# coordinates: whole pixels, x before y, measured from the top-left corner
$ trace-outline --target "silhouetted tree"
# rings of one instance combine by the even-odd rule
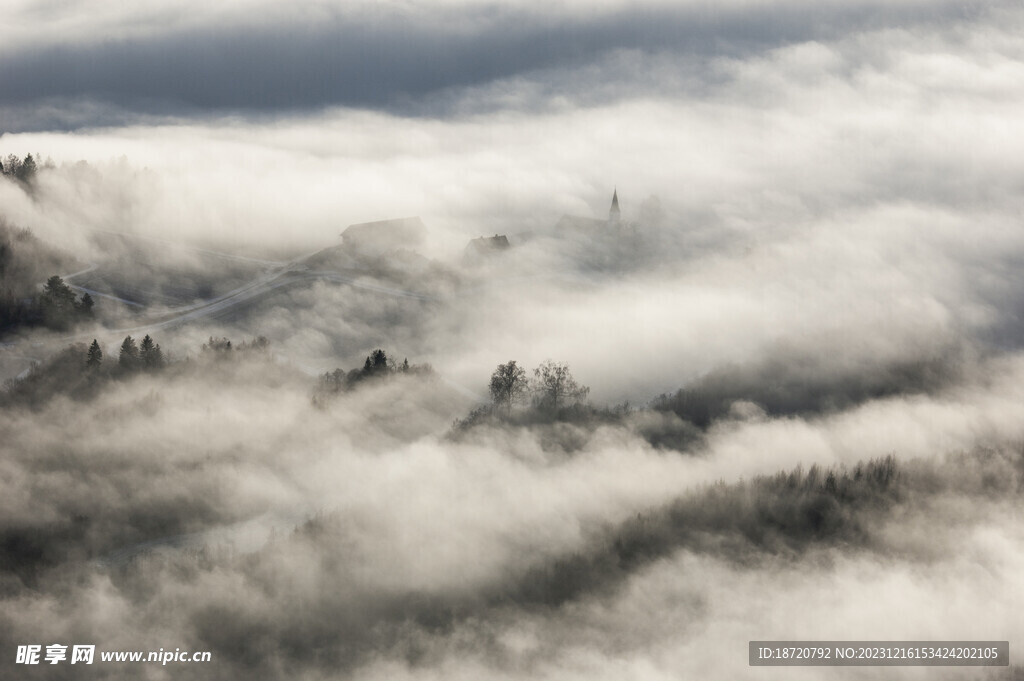
[[[269,352],[270,342],[265,336],[260,335],[247,342],[243,341],[238,347],[238,352],[259,353],[266,354]]]
[[[86,365],[92,369],[98,368],[102,362],[103,353],[96,339],[94,339],[88,350]]]
[[[161,368],[164,362],[161,349],[159,345],[155,343],[148,333],[142,340],[139,351],[139,359],[142,367],[148,370],[152,370]]]
[[[37,171],[37,166],[32,154],[28,154],[20,165],[14,175],[20,180],[27,183],[33,180]]]
[[[505,364],[499,364],[491,377],[489,388],[492,401],[495,407],[510,410],[513,404],[521,400],[525,395],[528,388],[528,381],[526,371],[513,360]]]
[[[208,341],[201,346],[201,351],[204,353],[212,353],[216,355],[224,356],[232,351],[232,344],[230,340],[225,337],[219,338],[215,338],[211,336]]]
[[[84,343],[75,343],[55,353],[42,362],[34,362],[27,373],[5,383],[7,401],[28,405],[40,405],[54,395],[63,394],[76,398],[87,397],[92,393],[91,386],[95,376],[83,363],[83,357],[88,357],[88,349]],[[0,403],[6,400],[0,397]]]
[[[122,369],[130,371],[139,367],[139,350],[134,339],[128,335],[121,344],[119,356],[119,365]]]
[[[76,318],[79,310],[74,292],[59,276],[55,275],[47,279],[40,301],[40,305],[44,321],[50,328],[64,329]]]
[[[366,359],[362,371],[363,377],[371,376],[385,375],[391,371],[385,351],[381,349],[375,349]]]
[[[55,275],[50,277],[44,287],[44,295],[56,305],[66,309],[72,309],[75,305],[75,294],[59,275]]]
[[[87,292],[82,295],[81,301],[77,305],[77,310],[82,316],[91,317],[93,313],[94,302],[91,296]]]
[[[373,379],[397,378],[399,374],[418,377],[427,377],[433,375],[433,368],[428,364],[409,364],[407,357],[400,366],[389,360],[384,350],[378,348],[365,358],[363,366],[359,369],[354,368],[347,372],[340,368],[322,374],[314,391],[313,404],[322,408],[333,395],[353,389],[362,382]]]
[[[571,374],[567,363],[556,363],[548,359],[534,370],[534,377],[532,388],[537,406],[541,408],[556,410],[568,403],[577,403],[583,400],[589,392],[589,387],[579,385]]]
[[[21,165],[21,160],[13,154],[9,154],[4,161],[3,165],[4,169],[4,174],[10,176],[17,176],[19,170]]]

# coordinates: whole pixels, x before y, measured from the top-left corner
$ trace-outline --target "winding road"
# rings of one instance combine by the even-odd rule
[[[267,266],[272,269],[236,288],[219,296],[168,310],[157,318],[135,326],[113,329],[94,329],[88,332],[34,340],[30,338],[0,344],[0,356],[4,359],[23,360],[29,364],[17,374],[20,378],[28,371],[33,362],[38,362],[68,344],[98,338],[106,342],[114,342],[126,335],[139,335],[181,326],[201,319],[222,313],[234,307],[260,297],[280,288],[305,282],[326,281],[396,297],[420,300],[425,302],[437,300],[436,296],[366,281],[357,273],[332,270],[312,270],[304,263],[312,257],[337,246],[331,245],[298,256],[288,261],[272,261],[196,248],[190,250],[215,257]],[[73,280],[94,271],[100,266],[92,262],[84,269],[61,277],[74,290],[95,297],[110,299],[129,306],[147,308],[144,304],[76,285]],[[162,243],[172,243],[148,237],[134,237]]]
[[[282,287],[316,281],[325,281],[396,297],[428,302],[440,300],[435,296],[369,281],[358,273],[333,270],[311,270],[306,263],[313,257],[336,246],[332,245],[296,257],[287,261],[271,261],[201,249],[189,249],[211,256],[237,261],[244,261],[270,268],[261,275],[222,295],[168,310],[159,317],[143,324],[117,329],[93,329],[88,332],[40,339],[31,337],[0,344],[0,358],[13,361],[25,367],[18,377],[28,372],[31,366],[71,343],[98,338],[109,344],[118,341],[125,335],[138,335],[188,324],[224,312]],[[216,526],[194,533],[164,536],[117,548],[91,561],[99,568],[122,566],[142,555],[157,549],[179,550],[207,546],[227,545],[243,550],[253,550],[263,544],[273,531],[288,532],[311,516],[314,509],[301,509],[289,515],[275,516],[270,514]],[[84,269],[61,276],[63,280],[74,290],[91,296],[113,300],[125,305],[146,309],[145,304],[77,285],[73,281],[97,270],[100,264],[91,263]],[[480,395],[447,379],[443,379],[450,387],[475,400],[480,400]],[[167,243],[162,240],[146,238],[146,240]]]

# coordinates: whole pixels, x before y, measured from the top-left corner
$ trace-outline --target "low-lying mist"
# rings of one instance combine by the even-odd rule
[[[0,378],[0,677],[71,678],[65,665],[15,666],[17,645],[95,644],[98,650],[210,650],[211,663],[96,663],[97,679],[813,679],[821,669],[748,667],[748,640],[1010,640],[1011,670],[942,670],[950,680],[1021,676],[1024,446],[1023,15],[1011,2],[771,3],[556,3],[546,8],[457,2],[291,9],[257,0],[223,8],[165,3],[145,8],[13,7],[0,57]],[[930,667],[830,669],[836,678],[934,678]],[[372,43],[374,59],[347,59]]]
[[[837,413],[770,417],[751,402],[738,402],[681,450],[654,446],[645,434],[676,414],[631,408],[601,422],[564,413],[551,422],[510,421],[479,425],[453,439],[452,423],[475,405],[432,372],[392,370],[315,401],[316,381],[247,344],[228,352],[208,349],[154,371],[113,373],[87,397],[56,393],[31,408],[8,404],[3,422],[4,646],[35,639],[96,641],[104,648],[212,650],[216,664],[189,668],[192,678],[269,677],[493,675],[516,678],[635,674],[652,664],[665,672],[699,669],[709,678],[735,678],[747,670],[745,657],[726,644],[763,635],[850,638],[1018,636],[1019,509],[1024,362],[1017,356],[977,369],[980,378],[921,395],[879,398]],[[137,672],[124,666],[106,674],[128,678]]]

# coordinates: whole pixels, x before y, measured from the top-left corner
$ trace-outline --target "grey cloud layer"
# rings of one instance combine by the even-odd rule
[[[249,112],[291,111],[337,105],[414,112],[446,107],[436,96],[454,90],[552,69],[577,70],[619,50],[670,54],[677,58],[739,56],[796,42],[832,39],[859,31],[934,25],[975,16],[983,3],[904,3],[895,5],[780,2],[775,4],[621,8],[601,12],[547,15],[523,8],[481,7],[364,11],[311,24],[293,20],[264,25],[251,19],[242,25],[216,23],[161,31],[158,25],[149,26],[145,36],[88,36],[90,25],[79,26],[75,35],[5,51],[0,66],[0,105],[6,112],[5,131],[121,122],[128,114],[195,115],[226,110]],[[630,90],[632,74],[612,71],[613,90]]]

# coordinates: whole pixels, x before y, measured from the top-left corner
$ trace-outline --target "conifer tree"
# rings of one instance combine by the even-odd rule
[[[131,336],[127,336],[121,344],[119,358],[119,364],[122,369],[129,370],[133,370],[137,368],[139,364],[139,351],[135,341]]]
[[[139,354],[139,359],[142,366],[148,370],[159,369],[163,364],[162,352],[159,345],[155,343],[148,333],[144,338],[141,343]]]
[[[91,317],[93,314],[94,301],[88,292],[82,294],[81,300],[77,304],[77,309],[80,314],[87,317]]]
[[[96,339],[94,339],[88,350],[86,365],[92,369],[98,368],[102,362],[103,353]]]
[[[17,178],[25,182],[31,182],[34,178],[37,170],[37,166],[32,154],[28,154],[15,173]]]

